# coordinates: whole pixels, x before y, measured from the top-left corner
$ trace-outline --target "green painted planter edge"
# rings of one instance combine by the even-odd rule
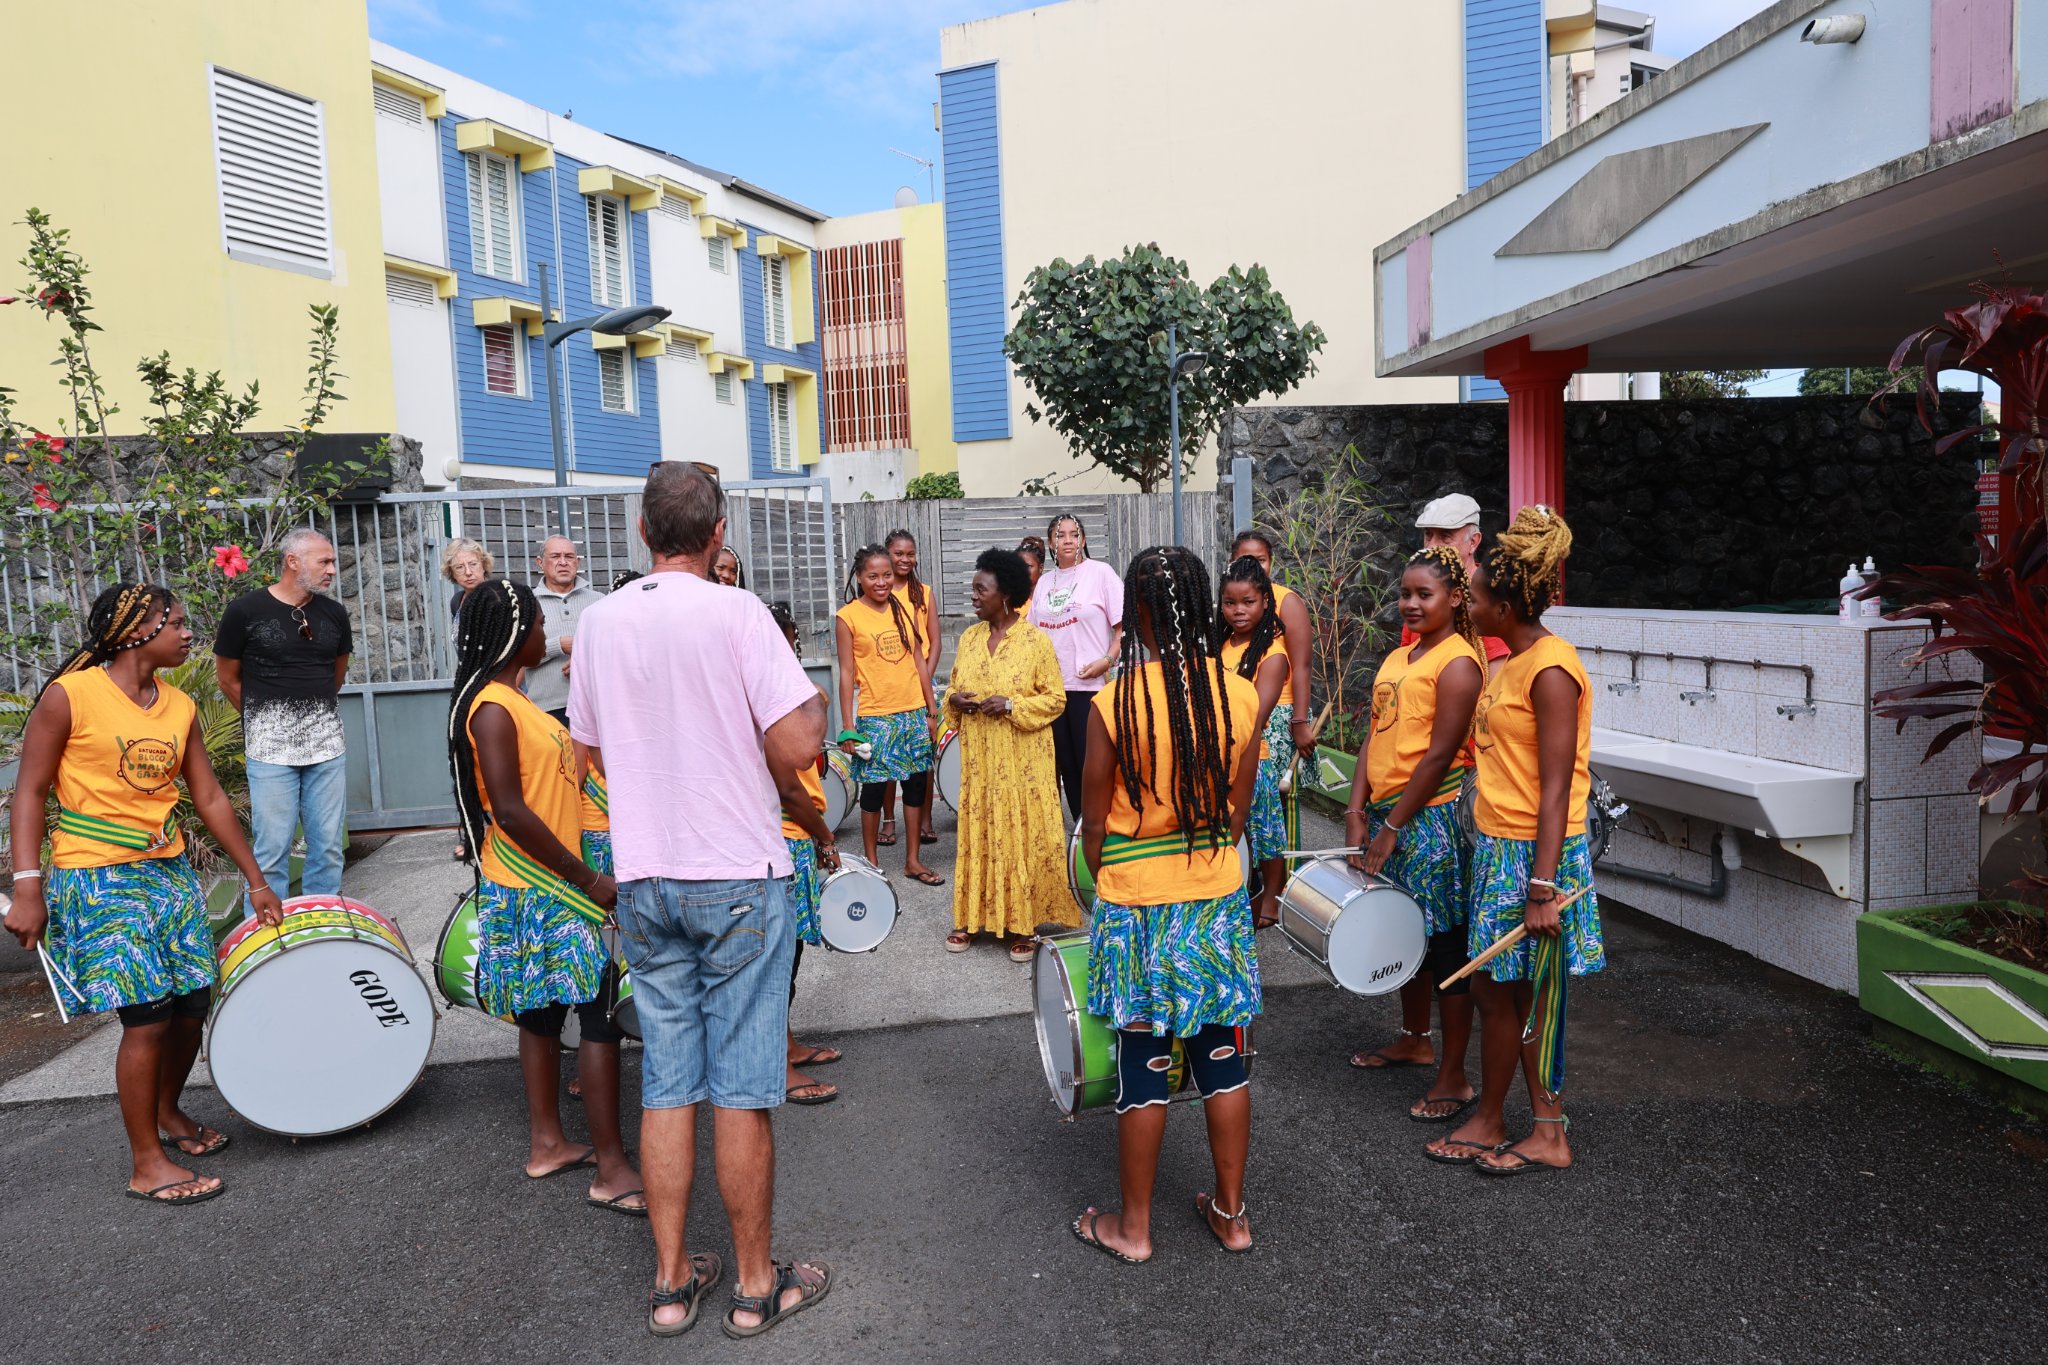
[[[1329,759],[1335,767],[1345,774],[1346,785],[1341,788],[1325,788],[1304,782],[1300,789],[1304,801],[1326,815],[1341,819],[1349,800],[1349,784],[1355,773],[1356,758],[1354,754],[1327,746],[1318,746],[1318,752]]]
[[[1865,1011],[1908,1032],[2043,1093],[2048,1093],[2048,1061],[1994,1057],[1979,1051],[1889,977],[1889,972],[1967,973],[1991,978],[2042,1015],[2048,1015],[2048,975],[1921,931],[1902,922],[1909,917],[1954,906],[1932,905],[1866,912],[1857,919],[1859,1003]]]

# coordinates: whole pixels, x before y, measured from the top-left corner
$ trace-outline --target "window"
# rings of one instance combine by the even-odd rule
[[[791,386],[785,382],[766,385],[769,408],[770,465],[775,472],[797,472],[798,463],[795,443]]]
[[[324,128],[320,104],[214,67],[211,71],[217,177],[225,247],[230,256],[318,275],[331,274],[329,206],[324,151]]]
[[[714,235],[705,239],[709,267],[714,273],[723,274],[728,273],[728,242],[723,236]]]
[[[729,405],[735,403],[735,393],[733,376],[730,371],[721,371],[714,376],[714,392],[717,403]]]
[[[586,199],[590,246],[591,296],[597,306],[609,309],[623,307],[630,301],[629,254],[629,222],[625,201],[610,195],[590,195]]]
[[[694,221],[690,200],[675,195],[664,194],[659,202],[660,211],[670,217],[685,223]]]
[[[826,417],[826,447],[833,450],[904,448],[912,444],[909,418],[901,240],[823,249],[819,254]]]
[[[425,122],[425,103],[415,96],[393,89],[380,83],[373,83],[373,105],[376,113],[408,126],[422,126]]]
[[[387,298],[389,302],[431,310],[439,305],[434,281],[425,277],[392,271],[386,271]]]
[[[789,349],[789,327],[788,271],[786,261],[780,254],[762,257],[765,335],[765,344],[780,349]]]
[[[608,412],[628,413],[632,412],[632,366],[629,353],[625,348],[597,352],[601,407]]]
[[[692,364],[698,363],[700,356],[698,345],[694,340],[684,339],[672,339],[667,343],[666,354],[669,358],[676,359]]]
[[[481,328],[485,390],[489,393],[522,398],[526,393],[525,373],[526,349],[517,325],[496,325]]]
[[[518,236],[517,171],[509,159],[491,152],[473,152],[466,155],[469,197],[472,267],[479,274],[514,280],[519,278],[516,249]]]

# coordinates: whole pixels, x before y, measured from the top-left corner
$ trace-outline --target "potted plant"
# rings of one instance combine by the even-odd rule
[[[2001,441],[2001,522],[1997,537],[1981,536],[1978,568],[1918,567],[1882,576],[1874,590],[1904,603],[1889,619],[1927,621],[1934,629],[1917,662],[1966,653],[1977,661],[1982,676],[1924,682],[1878,694],[1878,714],[1903,724],[1913,719],[1949,722],[1932,735],[1927,758],[1960,741],[1980,746],[1987,732],[2017,745],[2014,753],[1981,762],[1970,784],[1985,804],[2005,793],[2009,822],[2030,813],[2042,835],[2048,835],[2042,790],[2048,785],[2048,530],[2043,524],[2041,405],[2048,392],[2048,295],[1980,286],[1980,301],[1902,342],[1891,367],[1897,373],[1916,352],[1923,377],[1917,398],[1924,423],[1941,370],[1979,372],[2002,387],[2001,419],[1946,437],[1947,447],[1989,431]],[[2048,1092],[2048,922],[2037,903],[2048,889],[2048,873],[2036,862],[2010,887],[2017,895],[1966,904],[1870,912],[1857,923],[1861,1007],[1895,1029],[1940,1045],[2040,1092]]]

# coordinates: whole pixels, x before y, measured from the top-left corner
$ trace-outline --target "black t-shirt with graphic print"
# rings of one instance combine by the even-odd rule
[[[352,652],[352,632],[347,611],[331,599],[315,593],[297,610],[262,587],[234,599],[223,612],[214,647],[216,656],[240,661],[246,758],[252,761],[293,765],[317,763],[340,756],[344,750],[334,663]],[[313,638],[308,640],[301,628],[300,613]]]

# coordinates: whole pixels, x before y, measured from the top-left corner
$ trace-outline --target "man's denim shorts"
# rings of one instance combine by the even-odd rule
[[[724,881],[682,881],[651,877],[620,884],[617,914],[644,1045],[642,1105],[649,1109],[681,1108],[709,1100],[722,1109],[765,1109],[780,1106],[785,1098],[789,988],[796,938],[788,901],[789,879],[767,878]]]

